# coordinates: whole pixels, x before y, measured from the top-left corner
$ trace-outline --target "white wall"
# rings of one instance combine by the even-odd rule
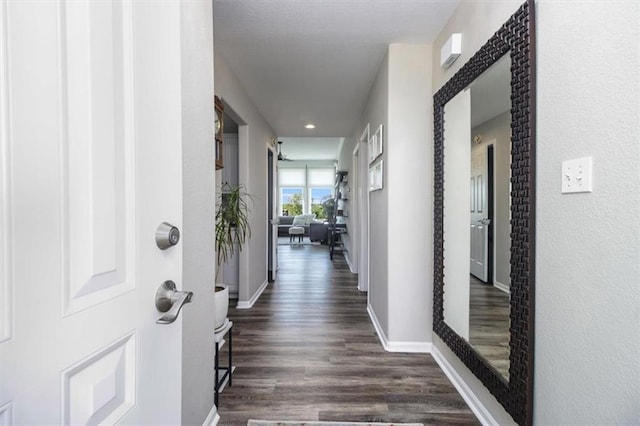
[[[392,44],[389,49],[388,125],[385,129],[385,146],[384,183],[388,197],[388,223],[387,228],[388,254],[389,340],[393,342],[425,343],[431,341],[432,303],[431,279],[433,250],[431,226],[432,222],[432,205],[433,180],[427,164],[432,164],[433,149],[432,138],[431,61],[431,46]]]
[[[640,424],[640,247],[640,2],[568,2],[540,1],[538,5],[538,60],[537,211],[535,361],[534,421],[538,424],[561,423],[586,424]],[[591,194],[561,194],[561,161],[592,155],[594,167],[594,186]]]
[[[469,277],[470,273],[470,229],[469,231],[470,193],[471,127],[471,91],[463,90],[447,103],[444,108],[445,119],[444,128],[445,141],[443,149],[444,162],[443,190],[445,195],[443,204],[444,214],[443,223],[444,241],[443,245],[444,259],[444,283],[446,291],[443,296],[444,320],[455,332],[468,341],[469,337],[470,291]]]
[[[230,107],[246,125],[239,125],[239,181],[253,197],[254,202],[252,206],[251,224],[252,236],[240,254],[239,287],[238,301],[239,306],[246,307],[267,284],[267,217],[267,149],[275,134],[248,96],[242,85],[225,63],[224,59],[216,53],[215,58],[215,93],[221,97],[225,105]]]
[[[182,311],[183,340],[182,345],[183,360],[182,371],[182,424],[202,424],[213,406],[213,390],[214,380],[213,367],[214,347],[212,337],[214,318],[213,288],[214,284],[214,203],[215,193],[213,129],[211,118],[213,114],[213,33],[212,6],[209,0],[185,2],[181,5],[182,93],[183,226],[181,242],[183,249],[183,288],[194,292],[194,301]]]

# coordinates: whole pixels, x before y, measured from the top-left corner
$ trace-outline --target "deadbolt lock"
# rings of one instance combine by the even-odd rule
[[[157,229],[155,236],[157,246],[162,250],[166,250],[168,248],[176,245],[179,241],[180,237],[180,233],[178,228],[166,222],[162,222]]]

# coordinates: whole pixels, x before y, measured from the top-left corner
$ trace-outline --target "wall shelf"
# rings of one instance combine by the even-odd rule
[[[337,171],[335,179],[334,210],[333,215],[330,219],[329,232],[328,239],[330,259],[333,259],[334,254],[337,252],[346,252],[342,238],[342,235],[347,233],[346,224],[337,222],[338,217],[342,218],[347,216],[345,213],[345,204],[346,198],[342,198],[343,191],[345,191],[348,182],[347,178],[348,172],[344,171]],[[338,208],[339,201],[341,202],[342,208]]]

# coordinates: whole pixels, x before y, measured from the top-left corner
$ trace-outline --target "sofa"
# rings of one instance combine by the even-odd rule
[[[278,216],[278,236],[281,237],[285,236],[289,237],[289,229],[293,226],[299,226],[304,228],[304,236],[309,236],[309,232],[310,224],[315,221],[315,215],[311,214],[306,215],[288,216]]]
[[[323,244],[328,241],[328,237],[329,223],[327,222],[312,222],[309,227],[309,238],[311,242],[320,242]]]

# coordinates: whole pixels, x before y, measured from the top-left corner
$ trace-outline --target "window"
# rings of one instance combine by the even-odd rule
[[[310,200],[310,212],[314,214],[317,219],[328,219],[325,213],[324,207],[322,203],[327,200],[333,198],[333,192],[332,188],[328,187],[326,188],[312,188],[308,191],[310,191],[309,202]]]
[[[281,188],[281,215],[289,216],[293,216],[303,214],[303,188]]]
[[[309,188],[309,211],[315,214],[317,219],[327,219],[322,203],[328,199],[333,198],[333,187],[335,179],[335,169],[319,168],[309,168],[307,175],[307,185]]]
[[[293,215],[314,213],[317,219],[325,219],[326,217],[322,204],[325,200],[333,197],[333,187],[335,176],[335,169],[330,167],[318,168],[283,167],[278,169],[279,203],[279,214],[284,215]]]
[[[280,192],[280,198],[279,203],[280,209],[280,215],[287,215],[294,216],[304,213],[304,198],[306,183],[306,172],[304,168],[284,168],[278,170],[278,181]]]

